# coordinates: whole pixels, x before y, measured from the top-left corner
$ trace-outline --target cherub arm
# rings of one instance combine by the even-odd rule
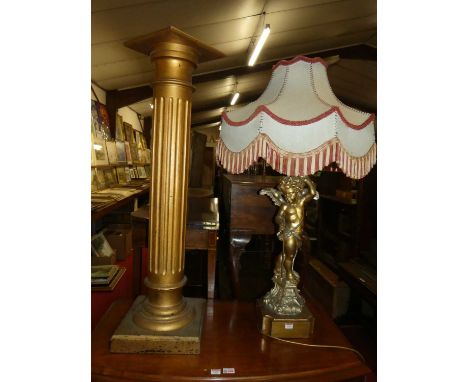
[[[270,197],[270,198],[276,206],[280,206],[284,204],[285,202],[283,198],[282,193],[278,190],[274,188],[267,188],[260,190],[260,195],[266,195]]]
[[[307,202],[312,199],[317,200],[319,199],[319,194],[317,190],[316,191],[316,186],[314,182],[312,182],[308,176],[304,176],[304,182],[305,182],[308,188],[304,189],[303,194],[304,196],[302,200],[301,199],[301,204],[305,204]]]

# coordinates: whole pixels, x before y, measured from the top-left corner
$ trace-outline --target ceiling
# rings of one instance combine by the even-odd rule
[[[222,111],[227,108],[235,88],[241,93],[236,107],[255,100],[265,88],[270,77],[272,65],[281,59],[291,58],[298,55],[329,57],[334,56],[335,63],[329,67],[328,72],[331,85],[336,95],[345,103],[369,112],[376,112],[377,42],[377,0],[152,0],[91,0],[92,16],[92,82],[108,92],[107,101],[119,98],[118,108],[127,105],[143,116],[150,116],[152,112],[150,106],[152,70],[149,57],[125,47],[124,42],[132,38],[159,30],[172,25],[224,53],[226,57],[200,64],[194,73],[193,82],[196,88],[192,105],[192,126],[204,129],[216,126]],[[270,25],[272,31],[254,67],[247,67],[248,56],[256,40],[266,24]]]

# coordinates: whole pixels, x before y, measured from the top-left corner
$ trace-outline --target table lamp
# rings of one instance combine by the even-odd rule
[[[359,179],[367,175],[376,162],[376,148],[374,124],[375,115],[363,112],[345,105],[335,96],[328,81],[327,70],[328,64],[323,59],[299,56],[289,61],[282,60],[275,65],[267,88],[257,100],[245,106],[223,113],[220,136],[217,147],[217,159],[219,164],[232,174],[241,174],[261,157],[276,171],[285,175],[276,189],[270,188],[261,190],[260,194],[269,196],[279,209],[274,221],[280,226],[277,235],[283,244],[282,252],[277,256],[274,269],[273,287],[257,304],[260,312],[261,330],[264,334],[282,338],[307,338],[313,330],[314,318],[307,308],[298,288],[299,276],[293,269],[296,255],[301,243],[304,218],[304,204],[319,197],[316,186],[308,177],[334,162],[350,178]]]

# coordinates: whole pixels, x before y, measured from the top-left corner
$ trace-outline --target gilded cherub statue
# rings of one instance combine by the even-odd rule
[[[304,222],[304,207],[305,203],[312,199],[317,200],[319,196],[314,183],[307,177],[290,177],[288,176],[283,178],[276,189],[272,188],[262,189],[259,194],[269,196],[275,205],[279,206],[279,210],[275,217],[275,221],[279,226],[278,237],[283,243],[282,251],[277,257],[275,264],[273,280],[275,286],[263,297],[263,302],[274,312],[281,315],[288,315],[301,313],[304,303],[304,299],[299,293],[297,287],[299,280],[299,275],[293,269],[294,261],[298,251],[302,243],[302,233]]]

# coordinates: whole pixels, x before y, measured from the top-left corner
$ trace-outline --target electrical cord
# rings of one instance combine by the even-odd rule
[[[283,339],[266,334],[262,333],[264,336],[280,341],[297,345],[312,347],[319,348],[327,348],[343,350],[351,351],[358,355],[365,364],[367,362],[366,361],[364,357],[360,352],[355,349],[341,346],[329,345],[323,345],[309,344],[298,342]]]

